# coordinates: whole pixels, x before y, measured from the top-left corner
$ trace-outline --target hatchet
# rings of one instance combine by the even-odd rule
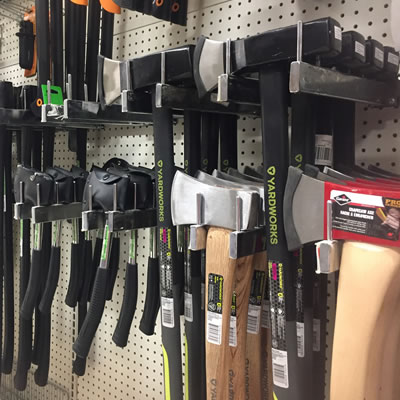
[[[395,222],[390,224],[389,220],[397,219],[398,200],[400,193],[396,187],[357,185],[352,186],[351,182],[346,186],[328,182],[323,182],[305,175],[290,166],[284,200],[285,230],[289,249],[293,250],[300,247],[306,243],[319,241],[327,238],[328,234],[334,239],[359,240],[382,245],[397,246],[399,242],[398,233]],[[306,212],[306,208],[311,204],[316,205],[311,212]],[[394,218],[388,218],[390,213]]]
[[[207,397],[219,399],[223,399],[244,393],[245,389],[244,373],[245,369],[245,354],[241,353],[238,344],[246,334],[247,318],[247,300],[249,295],[252,272],[252,256],[236,260],[229,259],[229,250],[230,234],[238,225],[243,229],[250,229],[256,226],[259,206],[259,195],[255,192],[209,185],[201,182],[178,171],[175,175],[173,183],[171,196],[172,204],[172,216],[174,224],[186,225],[197,224],[200,211],[202,223],[211,226],[207,236],[206,259],[206,294],[208,298],[206,313],[206,359]],[[230,336],[232,301],[235,286],[237,319],[236,324],[237,344],[233,328]],[[229,347],[230,342],[237,345]]]

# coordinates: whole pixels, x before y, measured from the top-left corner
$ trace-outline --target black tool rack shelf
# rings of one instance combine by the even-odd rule
[[[395,107],[399,105],[400,95],[400,81],[382,82],[342,73],[332,69],[319,67],[303,62],[296,61],[291,63],[289,89],[291,93],[303,93],[340,99],[381,107]],[[156,84],[156,106],[169,108],[174,110],[174,118],[181,118],[184,110],[253,116],[260,117],[260,99],[257,79],[249,78],[243,78],[232,75],[228,75],[225,79],[221,79],[216,93],[211,93],[200,99],[195,88],[176,87],[168,84]],[[99,129],[108,126],[123,126],[152,124],[153,120],[151,112],[131,110],[123,113],[119,104],[108,106],[102,109],[99,103],[75,100],[65,100],[62,110],[63,115],[45,117],[48,121],[44,122],[29,110],[11,109],[0,108],[0,120],[2,124],[14,129],[26,126],[38,129],[47,126],[62,130],[81,128],[92,129]]]

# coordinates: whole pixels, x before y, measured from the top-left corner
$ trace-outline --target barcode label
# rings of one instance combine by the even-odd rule
[[[271,328],[270,307],[270,302],[266,300],[263,300],[262,306],[262,310],[261,323],[262,328],[269,329]]]
[[[279,350],[272,348],[272,363],[273,381],[276,386],[283,388],[289,388],[288,369],[288,365],[287,352]]]
[[[236,347],[237,345],[237,333],[236,316],[231,316],[230,319],[229,341],[229,345],[232,347]]]
[[[211,312],[209,311],[207,314],[207,341],[212,344],[221,345],[222,329],[222,315],[217,313]]]
[[[201,283],[201,310],[204,310],[205,308],[205,283]]]
[[[171,298],[161,297],[162,318],[162,326],[170,328],[174,328],[174,302],[173,298]]]
[[[184,310],[185,320],[189,322],[192,322],[193,320],[193,305],[192,294],[184,292]]]
[[[355,52],[359,54],[363,57],[365,57],[365,46],[361,43],[357,41],[355,43]]]
[[[305,354],[305,342],[304,327],[304,323],[298,322],[296,323],[297,339],[297,354],[299,358],[304,358]]]
[[[377,60],[383,63],[384,61],[384,53],[381,49],[377,48],[375,48],[375,52],[374,55]]]
[[[332,135],[315,135],[315,164],[317,165],[332,166]]]
[[[313,351],[319,352],[320,350],[320,320],[318,319],[313,319]]]
[[[388,62],[392,64],[397,66],[399,63],[399,56],[397,56],[397,55],[393,53],[389,53],[388,56]]]
[[[334,30],[335,39],[342,41],[342,31],[340,27],[335,25]]]
[[[248,310],[248,315],[247,332],[251,334],[258,334],[260,329],[261,311],[261,306],[255,305],[249,305]]]

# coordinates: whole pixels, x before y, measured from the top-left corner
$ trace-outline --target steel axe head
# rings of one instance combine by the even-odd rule
[[[218,84],[218,77],[225,73],[225,42],[210,40],[203,36],[198,39],[194,52],[193,67],[194,78],[199,96],[204,97],[209,92],[216,88]]]
[[[131,90],[131,78],[130,74],[129,61],[118,61],[107,58],[100,55],[98,57],[98,83],[99,99],[102,106],[109,105],[119,99],[123,90]]]
[[[214,170],[213,172],[213,176],[222,179],[229,181],[235,182],[241,184],[257,186],[257,187],[262,188],[264,187],[263,183],[255,182],[256,181],[251,181],[232,175],[223,172],[218,170]]]
[[[171,200],[172,218],[174,225],[191,225],[200,223],[206,225],[214,226],[228,229],[235,230],[239,227],[243,230],[251,229],[257,226],[260,200],[259,194],[255,191],[216,186],[207,184],[180,171],[176,171],[172,186]]]
[[[201,181],[208,184],[223,187],[227,187],[248,190],[256,191],[260,196],[261,200],[261,207],[260,211],[264,209],[264,188],[256,185],[252,185],[252,182],[250,182],[245,184],[232,181],[228,181],[208,174],[202,171],[198,171],[196,174],[196,178]],[[260,216],[262,221],[264,219]]]
[[[313,178],[303,174],[299,168],[289,167],[288,175],[284,197],[284,225],[288,248],[291,251],[301,248],[304,244],[319,241],[324,239],[324,182]]]
[[[228,168],[227,174],[246,180],[263,184],[263,180],[264,179],[249,175],[248,175],[244,173],[240,173],[237,169],[233,168]]]

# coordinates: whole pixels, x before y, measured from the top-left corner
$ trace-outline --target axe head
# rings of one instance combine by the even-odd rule
[[[129,61],[118,61],[107,58],[100,55],[98,57],[98,83],[99,99],[102,107],[112,104],[119,99],[123,90],[131,90],[131,79],[130,74]]]
[[[216,186],[232,188],[255,191],[260,194],[260,221],[264,221],[264,217],[262,214],[264,207],[264,188],[256,185],[252,185],[253,182],[248,182],[248,184],[239,183],[215,177],[204,172],[199,170],[196,174],[196,178],[201,181],[208,184]]]
[[[204,97],[209,92],[216,88],[218,84],[218,77],[225,73],[225,42],[211,40],[201,35],[196,45],[194,53],[193,68],[194,78],[198,92],[199,97]]]
[[[321,181],[334,183],[346,185],[346,183],[342,181],[341,180],[331,176],[320,171],[318,167],[308,164],[307,163],[304,167],[304,174],[310,177],[317,179]]]
[[[214,186],[202,182],[179,171],[177,171],[173,180],[171,198],[172,218],[174,225],[192,225],[197,224],[201,218],[201,224],[219,227],[233,230],[237,230],[238,204],[241,203],[240,222],[240,229],[245,230],[251,229],[257,226],[260,200],[258,193],[250,190],[245,190]]]
[[[260,188],[264,187],[263,183],[252,181],[226,173],[223,172],[218,170],[214,170],[213,172],[213,176],[222,179],[229,181],[234,182],[241,184],[248,185],[256,186]]]
[[[264,179],[249,175],[248,175],[244,173],[240,173],[237,169],[232,168],[228,168],[228,174],[236,177],[239,178],[253,182],[259,183],[263,184],[263,180]]]
[[[288,176],[285,190],[284,201],[284,227],[289,251],[293,251],[300,248],[307,243],[324,240],[324,182],[318,180],[303,174],[300,169],[293,167],[289,167]]]

